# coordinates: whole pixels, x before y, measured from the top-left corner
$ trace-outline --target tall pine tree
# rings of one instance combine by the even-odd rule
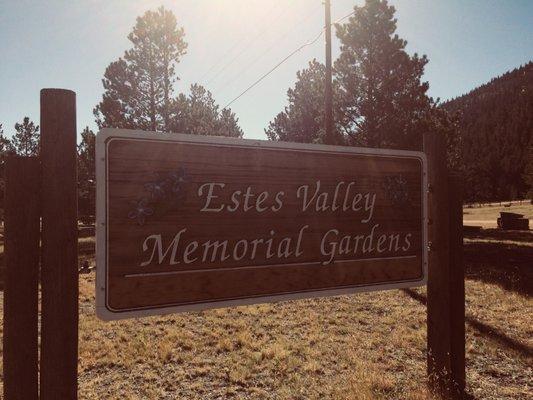
[[[396,32],[395,9],[384,0],[366,0],[365,5],[360,7],[354,7],[354,14],[347,23],[337,26],[337,35],[341,43],[341,53],[335,64],[336,79],[340,88],[340,107],[343,118],[340,122],[345,133],[351,137],[354,143],[374,147],[419,148],[421,143],[421,136],[427,125],[427,113],[430,107],[430,100],[426,94],[429,87],[428,82],[422,82],[424,68],[428,61],[426,56],[419,57],[416,53],[411,57],[405,50],[406,41],[399,38]]]
[[[135,25],[128,37],[133,47],[125,52],[124,57],[110,64],[105,72],[103,83],[105,91],[102,100],[93,110],[99,127],[133,128],[155,131],[169,131],[173,99],[173,87],[178,78],[175,68],[186,51],[187,45],[184,39],[184,29],[178,26],[175,15],[169,10],[161,7],[154,11],[147,11],[143,16],[138,17]]]
[[[183,28],[178,27],[176,18],[170,10],[161,7],[155,11],[149,11],[137,19],[136,23],[128,38],[132,44],[132,48],[126,51],[123,57],[110,64],[105,72],[103,83],[105,91],[102,100],[94,109],[97,124],[100,128],[107,127],[196,134],[241,137],[243,133],[233,112],[229,109],[220,110],[209,91],[200,85],[192,84],[188,95],[181,93],[177,97],[174,93],[174,87],[179,78],[176,73],[176,67],[187,48],[184,38]]]
[[[341,43],[341,53],[334,65],[334,103],[335,129],[342,142],[351,145],[416,149],[421,147],[422,134],[437,126],[444,125],[445,116],[437,112],[434,102],[427,96],[428,84],[421,80],[427,60],[426,56],[408,55],[405,50],[406,42],[395,34],[396,28],[395,9],[384,0],[367,0],[363,6],[355,6],[353,15],[346,24],[337,25],[337,35]],[[298,79],[294,88],[288,90],[289,105],[270,124],[266,131],[268,138],[275,140],[321,142],[323,133],[324,83],[324,67],[314,60],[307,69],[298,73]]]

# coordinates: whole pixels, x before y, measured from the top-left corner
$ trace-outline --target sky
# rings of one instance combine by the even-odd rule
[[[74,90],[77,94],[77,122],[79,132],[86,126],[96,130],[92,110],[101,98],[103,90],[101,80],[108,64],[121,56],[130,46],[127,36],[139,15],[163,5],[173,11],[185,32],[188,49],[177,68],[179,79],[175,91],[188,93],[191,83],[200,83],[210,90],[220,106],[224,106],[262,75],[299,46],[316,37],[324,25],[323,0],[46,0],[0,0],[0,122],[8,136],[12,134],[14,124],[27,116],[39,123],[39,89],[55,87]],[[459,96],[501,74],[533,59],[533,0],[390,0],[397,10],[398,35],[408,41],[407,52],[427,55],[429,59],[424,78],[430,85],[429,95],[444,100]],[[286,104],[286,90],[294,84],[297,71],[304,68],[312,58],[324,61],[324,38],[292,57],[258,85],[231,105],[247,138],[265,139],[264,128]],[[355,5],[363,4],[363,0],[332,0],[332,19],[336,20],[350,13]],[[333,33],[334,59],[338,54],[339,42]]]

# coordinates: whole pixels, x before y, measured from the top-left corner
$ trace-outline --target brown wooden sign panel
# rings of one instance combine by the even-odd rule
[[[97,137],[97,312],[101,318],[112,319],[241,304],[421,285],[425,283],[427,253],[425,182],[425,160],[423,153],[315,145],[308,145],[172,134],[167,135],[123,130],[103,130]]]

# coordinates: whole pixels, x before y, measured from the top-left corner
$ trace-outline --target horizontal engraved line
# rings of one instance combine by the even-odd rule
[[[124,277],[127,278],[141,277],[173,275],[195,273],[206,272],[242,270],[262,268],[278,267],[282,267],[295,265],[299,265],[303,266],[308,265],[320,265],[323,263],[319,261],[318,262],[294,263],[247,266],[223,268],[207,268],[190,270],[172,271],[145,273],[125,274]],[[362,259],[341,260],[335,261],[333,263],[323,266],[330,266],[336,264],[351,262],[374,261],[408,259],[417,258],[417,255],[411,255],[409,256],[387,257],[368,258]]]

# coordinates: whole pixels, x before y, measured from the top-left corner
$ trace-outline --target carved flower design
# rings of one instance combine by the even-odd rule
[[[145,184],[145,189],[150,193],[150,197],[153,199],[159,199],[165,197],[166,193],[165,191],[166,181],[162,180],[164,181],[158,180],[160,181],[152,182]]]
[[[156,208],[160,212],[165,212],[175,207],[177,201],[183,198],[185,183],[189,181],[189,176],[185,168],[182,165],[178,170],[164,173],[156,173],[153,181],[145,184],[144,188],[148,195],[134,203],[134,209],[128,214],[128,218],[136,220],[139,225],[144,225],[146,218],[153,215],[156,212]]]
[[[146,217],[153,215],[154,211],[148,204],[148,202],[144,197],[135,203],[135,208],[128,214],[128,218],[136,220],[139,225],[144,225],[145,221],[146,221]]]
[[[404,206],[409,204],[409,195],[407,181],[405,177],[400,175],[396,176],[387,176],[383,185],[386,192],[388,198],[394,206]]]
[[[182,185],[190,179],[184,167],[179,167],[178,171],[170,172],[168,175],[168,181],[170,184],[171,193],[175,194],[181,194],[182,190]]]

